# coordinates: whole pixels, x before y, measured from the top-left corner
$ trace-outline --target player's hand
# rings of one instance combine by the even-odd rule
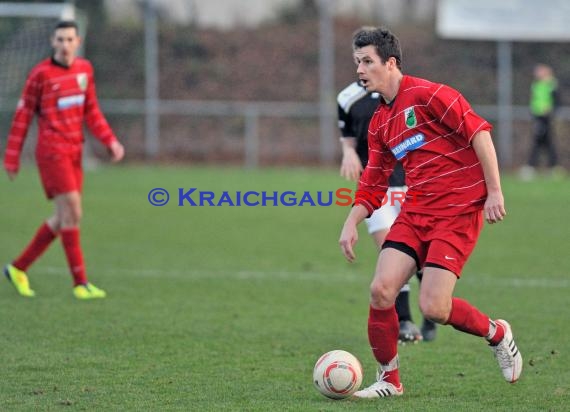
[[[353,248],[358,240],[358,233],[356,225],[351,222],[347,220],[344,225],[340,236],[339,243],[342,252],[345,257],[349,262],[353,262],[356,258]]]
[[[359,178],[363,170],[362,165],[358,156],[355,150],[344,150],[342,160],[340,171],[340,175],[344,178],[348,180],[357,181]]]
[[[504,199],[501,191],[495,191],[497,192],[488,193],[487,199],[484,206],[484,216],[487,222],[491,224],[501,222],[506,215],[506,212],[504,204]]]
[[[17,171],[7,170],[6,171],[6,172],[10,181],[12,181],[16,179],[18,173]]]
[[[109,152],[111,157],[111,161],[114,162],[118,162],[123,159],[125,151],[123,145],[117,141],[114,141],[109,147]]]

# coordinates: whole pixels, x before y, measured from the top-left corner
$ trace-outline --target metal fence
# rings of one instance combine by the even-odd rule
[[[119,137],[130,135],[127,149],[147,159],[166,159],[174,157],[189,159],[202,157],[208,161],[207,150],[218,150],[225,138],[228,148],[227,157],[250,168],[272,163],[277,159],[284,164],[289,160],[297,163],[330,165],[336,163],[340,152],[337,138],[334,77],[335,63],[335,33],[330,4],[327,0],[319,0],[319,16],[313,23],[318,41],[318,63],[313,69],[314,77],[318,77],[318,87],[312,102],[282,101],[266,101],[182,100],[159,98],[159,49],[158,16],[150,1],[143,1],[144,41],[144,80],[140,86],[145,98],[135,99],[101,99],[102,108],[109,118],[117,120],[123,130],[117,130]],[[530,117],[526,106],[509,105],[509,101],[502,101],[502,105],[482,105],[474,107],[480,114],[498,125],[494,132],[500,159],[505,166],[516,166],[524,161],[523,146],[529,147]],[[0,119],[3,130],[7,131],[10,118],[16,104],[15,97],[0,96]],[[561,138],[568,133],[570,121],[570,106],[560,108],[557,114],[559,134]],[[266,147],[277,144],[284,140],[290,140],[293,147],[287,155],[280,158]],[[206,119],[212,120],[209,126],[199,130],[193,128],[192,124]],[[187,134],[191,144],[174,144],[173,141],[188,138],[179,134]],[[200,138],[217,142],[204,149],[202,142],[197,142]],[[212,126],[226,125],[220,133],[216,132]],[[276,120],[281,127],[277,136],[277,127],[272,127]],[[499,83],[510,85],[512,80],[503,81],[499,78]],[[179,122],[178,130],[171,127],[174,122]],[[23,85],[23,80],[18,80],[18,89]],[[220,162],[227,158],[217,157]],[[505,117],[509,127],[505,128]]]

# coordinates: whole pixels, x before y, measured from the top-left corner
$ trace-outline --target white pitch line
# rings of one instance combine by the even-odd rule
[[[112,268],[98,268],[97,272],[112,273],[122,276],[148,278],[163,278],[193,280],[210,279],[262,280],[267,279],[294,280],[318,281],[357,282],[369,282],[373,273],[357,273],[351,272],[339,273],[304,271],[271,271],[239,270],[235,271],[227,270],[204,270],[190,269],[185,270],[169,269],[139,269],[110,267]],[[551,278],[537,277],[532,278],[506,277],[499,275],[465,273],[458,282],[458,284],[464,283],[495,286],[505,286],[517,288],[539,288],[554,289],[570,287],[570,279],[560,276]],[[68,274],[68,269],[64,267],[38,267],[39,271],[51,274]],[[91,269],[90,273],[96,272]]]

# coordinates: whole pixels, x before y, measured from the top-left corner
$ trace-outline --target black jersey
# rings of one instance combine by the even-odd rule
[[[339,93],[337,97],[338,109],[338,125],[342,137],[356,138],[356,151],[361,161],[364,168],[368,161],[368,143],[367,139],[369,122],[381,101],[380,95],[376,92],[372,93],[368,93],[358,82],[353,82]],[[402,165],[398,162],[390,178],[389,183],[390,186],[401,186],[405,185],[405,177]]]

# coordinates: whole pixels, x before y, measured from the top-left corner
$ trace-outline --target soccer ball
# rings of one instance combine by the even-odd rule
[[[313,373],[313,382],[317,390],[326,397],[333,399],[343,399],[348,397],[358,390],[362,382],[363,373],[361,364],[357,358],[349,352],[342,350],[333,350],[322,355],[318,360],[315,365]]]

